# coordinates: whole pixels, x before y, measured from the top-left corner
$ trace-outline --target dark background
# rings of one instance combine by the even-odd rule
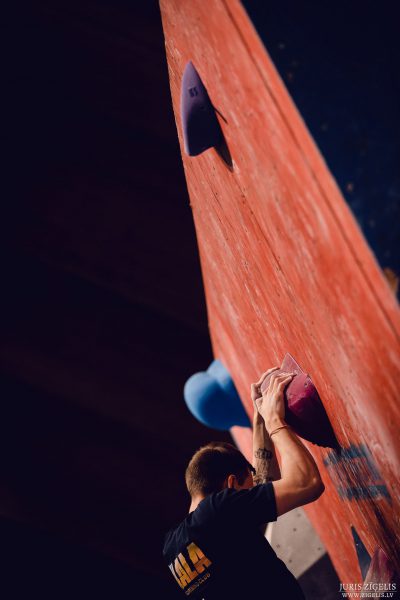
[[[158,4],[151,2],[39,2],[15,6],[3,14],[2,26],[4,154],[0,248],[1,290],[0,548],[1,552],[0,598],[88,598],[174,598],[175,583],[161,560],[162,534],[186,513],[188,502],[183,481],[184,467],[195,449],[211,439],[229,439],[229,435],[205,429],[191,417],[182,400],[182,388],[187,378],[212,360],[197,249],[172,110]],[[344,193],[382,267],[399,268],[399,120],[398,49],[393,4],[355,3],[323,7],[318,3],[248,1],[244,2],[281,74]]]

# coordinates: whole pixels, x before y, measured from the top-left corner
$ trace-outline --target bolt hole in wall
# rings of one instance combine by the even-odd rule
[[[369,245],[373,251],[392,288],[399,299],[400,249],[400,82],[398,75],[400,48],[395,2],[385,0],[380,4],[357,0],[335,3],[299,2],[292,0],[269,2],[262,0],[243,0],[243,4],[339,186]]]

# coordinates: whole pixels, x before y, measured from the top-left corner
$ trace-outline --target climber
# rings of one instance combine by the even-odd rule
[[[280,367],[274,367],[262,375],[259,381],[251,386],[251,395],[254,409],[253,434],[254,468],[233,445],[222,442],[213,442],[199,449],[190,460],[185,476],[191,502],[188,516],[166,535],[163,554],[173,576],[187,597],[201,600],[287,597],[293,600],[305,600],[302,590],[294,577],[274,552],[264,535],[266,523],[277,520],[279,516],[295,508],[316,500],[325,491],[317,466],[308,450],[285,422],[284,390],[295,373],[272,373],[268,387],[262,394],[260,390],[265,377]],[[279,452],[281,467],[276,459],[274,444]]]

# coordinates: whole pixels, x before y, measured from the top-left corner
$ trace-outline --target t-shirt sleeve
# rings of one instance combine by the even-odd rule
[[[277,520],[277,512],[275,495],[272,483],[268,483],[257,485],[247,490],[240,490],[226,489],[214,496],[214,507],[216,511],[224,514],[227,518],[238,519],[256,525],[260,525],[269,522]]]

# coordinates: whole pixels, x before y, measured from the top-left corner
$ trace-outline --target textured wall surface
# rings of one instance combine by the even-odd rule
[[[380,545],[400,568],[397,539],[399,534],[399,404],[399,307],[376,261],[319,152],[242,7],[238,2],[161,0],[161,7],[173,104],[182,153],[183,142],[179,108],[181,75],[187,62],[192,59],[215,106],[233,162],[233,170],[228,169],[214,148],[195,158],[182,155],[197,235],[207,302],[209,325],[215,357],[221,359],[232,375],[247,410],[250,414],[249,383],[266,368],[279,364],[287,351],[312,375],[341,446],[341,454],[307,444],[321,469],[327,491],[307,510],[343,581],[360,581],[361,575],[350,527],[354,526],[370,554]],[[246,447],[248,432],[236,430],[236,439]]]

